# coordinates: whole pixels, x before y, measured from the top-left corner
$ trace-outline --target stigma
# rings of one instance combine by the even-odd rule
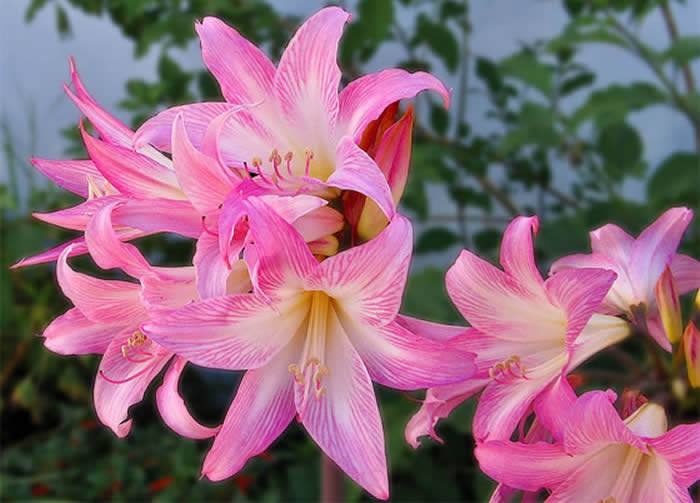
[[[493,380],[499,383],[504,383],[511,378],[528,380],[526,375],[525,368],[518,355],[514,355],[509,358],[492,366],[489,370],[489,377]]]

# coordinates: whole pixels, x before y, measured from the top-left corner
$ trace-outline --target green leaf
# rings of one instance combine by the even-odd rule
[[[519,80],[525,84],[538,90],[546,96],[551,96],[553,88],[553,79],[551,67],[539,61],[534,51],[525,49],[506,58],[498,64],[502,74]]]
[[[459,45],[456,38],[453,33],[446,25],[437,23],[433,21],[425,14],[419,14],[417,21],[416,33],[413,42],[417,44],[422,43],[426,44],[443,62],[449,71],[452,73],[456,70],[459,62]]]
[[[55,4],[56,27],[58,32],[61,37],[68,37],[71,33],[71,26],[66,10],[59,4]]]
[[[672,206],[683,204],[696,208],[698,204],[698,187],[700,187],[700,157],[697,153],[685,152],[677,152],[668,157],[658,168],[649,180],[647,187],[647,193],[651,204],[658,212]]]
[[[671,60],[680,66],[690,62],[695,59],[700,57],[700,36],[680,36],[669,49],[664,52],[663,57],[665,59]]]
[[[511,153],[526,145],[530,145],[534,144],[544,146],[553,146],[559,144],[559,134],[556,129],[554,123],[555,118],[552,110],[549,108],[534,102],[526,102],[522,107],[517,117],[515,127],[509,130],[503,138],[500,145],[500,149],[502,153],[507,154]]]
[[[491,209],[491,199],[486,193],[477,191],[470,187],[449,186],[449,193],[452,198],[458,205],[463,207],[472,206],[478,207],[487,211]]]
[[[604,161],[604,166],[609,175],[614,179],[621,180],[628,175],[640,177],[644,175],[646,165],[642,162],[643,144],[638,131],[623,121],[619,123],[611,124],[602,129],[597,139],[597,147]]]
[[[591,85],[595,80],[595,75],[591,72],[582,72],[562,82],[558,93],[562,96],[568,95],[578,90],[583,87]]]
[[[501,74],[497,65],[488,59],[483,57],[478,57],[476,61],[476,74],[484,81],[491,92],[494,93],[501,89],[503,84]]]
[[[594,120],[599,128],[612,124],[624,121],[629,112],[640,110],[649,106],[667,102],[667,95],[654,85],[644,82],[638,82],[627,85],[614,84],[604,89],[593,92],[585,103],[573,113],[571,123],[575,129],[588,120]]]
[[[446,0],[441,4],[440,9],[440,18],[443,22],[452,19],[462,16],[466,11],[466,4],[452,0]]]
[[[454,307],[447,294],[444,281],[444,271],[434,267],[427,267],[421,271],[411,274],[407,281],[401,312],[409,315],[423,318],[433,321],[446,323],[460,321],[461,317]]]
[[[417,241],[415,252],[419,254],[424,253],[444,251],[458,242],[458,237],[454,232],[447,228],[443,227],[432,227],[421,233]]]
[[[449,116],[446,110],[443,106],[437,105],[431,105],[431,123],[433,128],[439,135],[444,136],[447,132],[449,125]]]
[[[40,9],[41,10],[48,2],[48,0],[32,0],[25,12],[25,22],[31,22],[34,18]]]
[[[359,19],[359,24],[361,24],[363,29],[363,34],[376,44],[386,39],[390,36],[392,27],[394,20],[394,8],[392,0],[361,0],[358,5]]]
[[[478,250],[482,252],[490,252],[496,249],[501,240],[502,232],[496,229],[484,229],[474,234],[473,239]]]
[[[567,25],[560,35],[554,38],[547,44],[546,49],[548,52],[557,53],[564,49],[574,48],[582,44],[591,43],[602,43],[627,48],[630,46],[625,39],[611,30],[608,26],[595,17],[585,16],[576,16],[571,23]]]

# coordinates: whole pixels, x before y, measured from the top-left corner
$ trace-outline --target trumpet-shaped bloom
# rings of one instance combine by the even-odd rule
[[[130,432],[132,419],[127,420],[128,408],[142,399],[144,393],[151,381],[167,366],[164,381],[156,392],[158,409],[166,424],[179,434],[192,438],[205,438],[213,436],[219,429],[202,426],[192,418],[178,392],[178,381],[187,361],[149,339],[139,329],[140,324],[148,320],[152,311],[181,306],[197,298],[193,267],[175,268],[157,268],[150,265],[134,246],[122,242],[112,227],[112,212],[119,203],[112,203],[99,211],[87,226],[86,235],[87,244],[95,261],[104,268],[119,267],[131,275],[140,279],[140,283],[102,280],[73,271],[66,262],[72,247],[65,248],[57,260],[57,276],[60,287],[75,306],[52,322],[43,333],[46,347],[60,354],[84,354],[95,353],[103,355],[94,387],[94,402],[98,418],[121,438]]]
[[[678,294],[683,294],[700,287],[700,262],[691,257],[676,253],[680,241],[693,216],[693,212],[686,208],[672,208],[664,213],[635,239],[616,225],[608,224],[590,233],[592,255],[572,255],[558,260],[552,266],[551,273],[583,267],[600,267],[614,270],[618,275],[601,308],[611,314],[623,314],[646,329],[662,347],[670,351],[671,345],[665,331],[658,308],[655,289],[666,267],[670,268]],[[664,304],[672,307],[673,302]]]
[[[357,145],[367,125],[393,102],[410,97],[425,89],[436,90],[448,103],[449,93],[438,79],[424,72],[409,73],[403,70],[392,69],[358,78],[338,93],[341,73],[336,61],[337,46],[349,14],[338,7],[327,7],[312,15],[298,30],[287,46],[277,67],[257,48],[232,28],[215,18],[208,17],[195,27],[200,37],[204,62],[218,81],[228,103],[205,103],[176,107],[165,111],[148,121],[138,131],[134,143],[139,147],[150,143],[163,150],[171,150],[171,126],[178,114],[183,113],[186,127],[194,145],[231,168],[255,171],[270,182],[293,191],[313,189],[320,194],[339,189],[359,192],[374,200],[389,219],[395,210],[391,189],[377,164]],[[233,110],[234,105],[247,105],[244,110]]]
[[[666,416],[662,407],[651,402],[643,405],[623,421],[613,407],[614,393],[594,391],[582,395],[569,410],[561,444],[551,444],[543,442],[528,444],[505,441],[491,441],[477,446],[475,454],[483,471],[493,478],[511,487],[532,491],[547,487],[551,492],[547,503],[578,501],[630,503],[639,502],[692,502],[688,488],[700,478],[700,424],[680,425],[667,432]]]
[[[158,232],[172,232],[195,238],[201,233],[200,217],[181,190],[170,160],[148,144],[134,151],[132,144],[135,133],[100,107],[86,90],[71,58],[70,65],[74,92],[64,85],[64,90],[95,127],[102,139],[95,138],[86,133],[81,124],[81,132],[91,160],[59,161],[40,159],[31,159],[36,168],[63,188],[87,199],[74,207],[50,213],[34,213],[33,216],[48,223],[70,229],[84,231],[90,219],[104,206],[120,202],[113,215],[115,230],[121,240],[128,240]],[[82,236],[35,256],[24,259],[13,267],[20,267],[55,260],[64,249],[71,248],[71,257],[87,252],[86,239]]]
[[[462,380],[473,371],[472,356],[456,347],[417,336],[396,320],[411,256],[412,238],[410,223],[398,214],[380,235],[363,245],[348,249],[318,263],[298,232],[260,199],[252,196],[245,203],[253,243],[247,246],[245,253],[256,293],[213,298],[187,305],[144,325],[142,330],[161,345],[197,364],[216,368],[248,369],[213,445],[204,462],[203,474],[212,480],[221,480],[239,471],[249,458],[263,451],[284,430],[296,414],[315,442],[352,478],[378,498],[389,497],[383,431],[371,381],[399,389],[415,389]]]
[[[506,228],[501,248],[500,261],[504,271],[464,250],[447,274],[446,283],[450,297],[472,328],[460,338],[460,347],[476,354],[477,371],[472,378],[463,382],[429,390],[422,408],[406,427],[406,439],[414,446],[418,445],[417,436],[429,434],[435,436],[433,428],[438,419],[447,415],[455,406],[483,389],[474,418],[473,431],[477,441],[509,438],[515,427],[531,406],[542,410],[541,421],[552,431],[556,430],[557,416],[544,404],[562,402],[564,377],[586,359],[602,349],[621,340],[630,333],[628,324],[622,319],[595,313],[617,275],[613,271],[590,268],[561,272],[544,281],[535,266],[532,237],[538,226],[537,218],[518,217]]]

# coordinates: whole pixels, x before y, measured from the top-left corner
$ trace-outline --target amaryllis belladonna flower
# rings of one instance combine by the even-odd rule
[[[378,498],[389,497],[383,431],[371,380],[393,388],[415,389],[462,380],[473,372],[473,357],[459,348],[418,336],[397,322],[397,314],[406,280],[413,242],[410,222],[397,214],[385,230],[372,240],[319,262],[311,253],[299,233],[257,197],[246,199],[247,213],[253,243],[246,247],[246,257],[256,293],[214,298],[190,304],[144,325],[142,330],[160,344],[198,365],[228,369],[248,369],[202,470],[210,480],[221,480],[239,471],[250,457],[262,452],[297,417],[316,442],[350,477]]]
[[[671,351],[671,345],[658,308],[657,293],[670,299],[700,287],[700,262],[691,257],[677,253],[680,241],[693,216],[693,212],[686,208],[672,208],[664,213],[635,239],[616,225],[609,224],[590,232],[592,255],[573,255],[559,259],[552,265],[551,272],[556,274],[561,271],[584,267],[599,267],[616,271],[617,278],[601,306],[606,313],[623,314],[649,332],[664,349]],[[667,267],[670,271],[657,289],[658,283]],[[674,310],[674,299],[662,304]],[[670,333],[669,337],[675,341],[681,335]],[[678,290],[675,296],[671,289]]]
[[[623,421],[613,407],[614,393],[594,391],[582,395],[568,411],[561,411],[567,418],[562,443],[552,444],[542,442],[529,444],[504,441],[491,441],[477,446],[475,454],[483,471],[496,480],[509,486],[529,491],[547,488],[551,493],[546,501],[550,503],[578,501],[616,503],[653,502],[664,503],[693,502],[687,489],[700,478],[700,424],[680,425],[668,431],[665,412],[660,405],[650,402],[643,405]]]
[[[455,406],[483,389],[474,418],[473,431],[478,442],[508,437],[532,405],[550,431],[559,420],[547,404],[562,402],[563,378],[581,363],[600,350],[621,340],[630,333],[628,324],[622,319],[595,313],[616,277],[613,271],[591,268],[564,271],[544,281],[537,269],[534,261],[533,234],[538,228],[537,217],[517,217],[506,229],[501,247],[500,260],[503,271],[464,249],[447,274],[446,283],[450,297],[472,328],[463,335],[460,343],[463,348],[476,354],[477,371],[473,377],[463,382],[429,390],[423,406],[406,427],[406,438],[414,447],[418,445],[417,437],[428,434],[435,437],[434,427],[438,419],[447,415]]]

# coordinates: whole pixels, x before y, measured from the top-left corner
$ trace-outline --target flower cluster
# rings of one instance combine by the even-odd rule
[[[197,24],[204,62],[219,82],[225,102],[190,104],[167,109],[133,132],[101,108],[85,89],[71,60],[72,89],[65,90],[99,134],[99,139],[80,128],[90,159],[81,161],[32,160],[39,170],[62,187],[87,199],[73,208],[34,216],[48,223],[84,232],[81,237],[18,263],[17,267],[57,260],[57,283],[75,306],[52,322],[43,333],[46,347],[60,354],[102,354],[93,392],[97,417],[121,438],[130,432],[129,407],[142,399],[150,383],[166,369],[155,399],[164,422],[180,436],[214,440],[201,472],[212,481],[230,477],[269,446],[296,417],[316,443],[350,477],[379,499],[389,495],[383,428],[372,382],[400,390],[428,389],[423,406],[406,427],[406,438],[415,448],[421,435],[436,437],[435,424],[462,401],[483,390],[474,420],[476,453],[484,471],[501,482],[493,501],[515,490],[552,490],[552,501],[590,500],[649,501],[688,497],[687,489],[700,474],[700,430],[697,424],[666,430],[664,410],[650,402],[620,418],[612,407],[613,393],[591,392],[577,398],[569,382],[571,372],[592,355],[638,331],[648,332],[665,348],[684,337],[691,383],[698,384],[698,333],[692,321],[683,332],[678,296],[700,286],[700,262],[675,252],[693,214],[689,209],[671,209],[635,240],[611,224],[591,233],[593,253],[558,260],[545,281],[535,267],[533,245],[538,218],[517,217],[505,232],[501,252],[503,271],[465,250],[446,276],[447,291],[471,327],[450,327],[399,314],[413,247],[412,224],[396,210],[408,177],[413,119],[411,106],[397,121],[398,103],[428,89],[449,103],[449,91],[431,74],[393,69],[357,78],[338,92],[341,78],[335,55],[348,13],[332,6],[309,17],[290,41],[277,66],[235,30],[214,17]],[[201,425],[191,416],[178,390],[179,378],[187,364],[245,372],[223,423],[215,428]],[[151,265],[130,240],[163,231],[195,240],[192,266],[162,267]],[[132,280],[102,280],[72,270],[67,259],[87,252],[102,269],[119,269]],[[536,417],[522,443],[508,441],[533,412]],[[592,485],[602,463],[607,474]]]

